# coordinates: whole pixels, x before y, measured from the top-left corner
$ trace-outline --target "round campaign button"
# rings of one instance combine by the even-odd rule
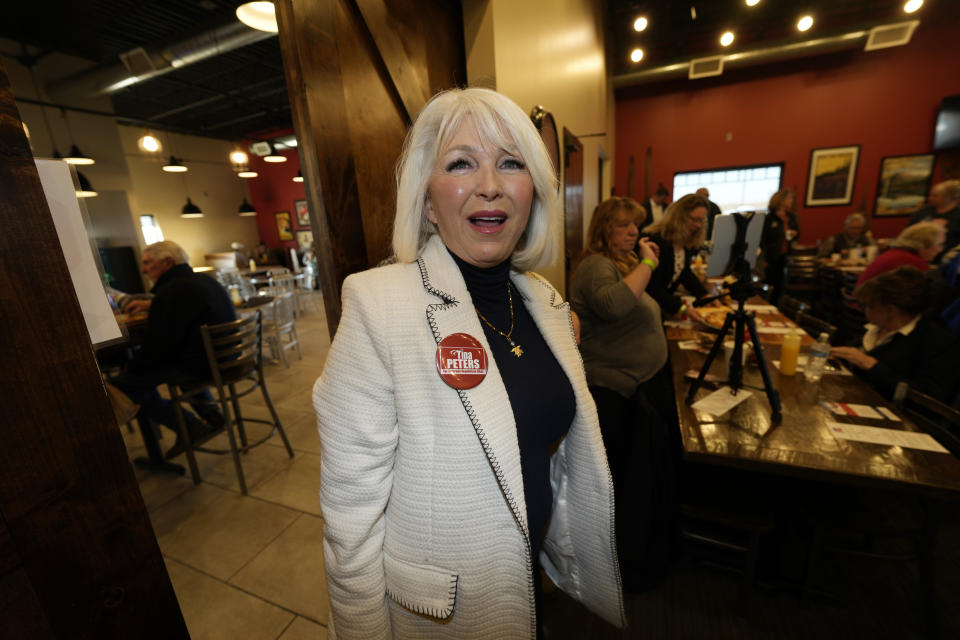
[[[487,371],[487,355],[481,343],[471,335],[463,333],[454,333],[441,340],[436,351],[436,366],[439,374],[445,383],[456,389],[470,389],[478,385],[485,378]]]

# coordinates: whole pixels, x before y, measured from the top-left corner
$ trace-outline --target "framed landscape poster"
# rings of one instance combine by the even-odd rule
[[[306,200],[296,200],[294,206],[297,219],[297,225],[300,227],[310,227],[310,222],[309,213]]]
[[[854,146],[812,149],[805,205],[809,207],[822,206],[847,205],[852,201],[852,195],[856,172],[860,146]]]
[[[920,155],[890,156],[882,158],[874,214],[876,216],[898,216],[912,214],[924,205],[933,170],[934,154],[924,154]]]
[[[277,212],[275,215],[278,233],[278,237],[280,241],[290,241],[294,240],[294,236],[292,232],[291,221],[289,212]]]

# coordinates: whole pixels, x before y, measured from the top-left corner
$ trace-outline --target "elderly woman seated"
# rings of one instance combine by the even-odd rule
[[[867,221],[863,213],[852,213],[845,218],[843,232],[830,237],[821,244],[818,250],[819,257],[827,257],[834,253],[841,253],[852,248],[863,248],[877,244],[867,227]]]
[[[944,227],[940,224],[935,222],[923,222],[905,228],[891,244],[889,249],[875,258],[866,268],[857,281],[858,286],[879,275],[902,266],[912,266],[922,272],[926,272],[929,268],[929,263],[943,250],[946,234]]]
[[[928,302],[929,288],[927,280],[919,270],[910,266],[903,266],[869,280],[857,288],[854,294],[863,307],[868,323],[861,348],[849,347],[836,347],[831,350],[831,355],[847,361],[855,374],[869,382],[887,398],[891,398],[898,383],[907,382],[911,387],[944,401],[950,401],[960,382],[960,346],[957,339],[940,322],[922,316]]]

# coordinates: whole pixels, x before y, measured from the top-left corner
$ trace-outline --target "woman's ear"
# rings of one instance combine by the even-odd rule
[[[424,205],[426,218],[432,223],[436,225],[438,222],[436,214],[433,207],[432,202],[429,191],[425,195],[425,201]]]

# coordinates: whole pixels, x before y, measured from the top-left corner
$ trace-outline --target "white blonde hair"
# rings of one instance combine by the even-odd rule
[[[154,260],[158,261],[167,258],[171,258],[174,265],[185,264],[189,264],[189,257],[185,250],[181,248],[178,244],[172,241],[165,240],[148,245],[144,248],[143,253],[150,253]]]
[[[927,222],[922,222],[906,227],[890,244],[890,248],[896,248],[909,249],[914,251],[918,251],[934,247],[940,240],[941,236],[945,234],[945,228],[936,222],[929,221]]]
[[[557,186],[557,178],[543,142],[531,120],[512,100],[492,90],[479,88],[447,90],[437,94],[425,106],[407,136],[397,167],[397,205],[393,234],[393,249],[398,262],[411,262],[415,260],[431,235],[438,233],[438,229],[426,216],[428,182],[438,160],[448,147],[464,121],[469,117],[481,140],[518,156],[527,167],[534,186],[534,197],[527,225],[511,257],[514,267],[521,270],[532,269],[550,264],[554,260],[556,231],[562,215]]]

